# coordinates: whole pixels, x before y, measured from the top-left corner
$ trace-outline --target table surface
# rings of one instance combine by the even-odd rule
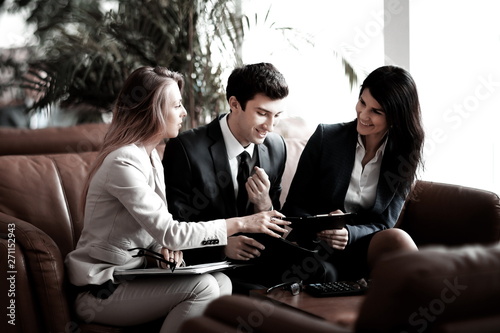
[[[267,294],[265,289],[261,290],[252,290],[249,296],[270,299],[276,302],[299,310],[315,316],[348,328],[353,328],[359,312],[360,307],[365,297],[364,295],[333,297],[314,297],[302,290],[298,295],[294,296],[288,291],[281,289],[276,289]]]

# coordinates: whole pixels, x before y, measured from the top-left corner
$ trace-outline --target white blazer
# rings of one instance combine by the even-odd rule
[[[119,148],[108,155],[91,180],[87,196],[83,229],[75,250],[68,254],[65,261],[71,283],[77,286],[92,284],[99,285],[111,279],[114,283],[113,272],[117,269],[130,269],[142,266],[145,259],[131,257],[136,251],[128,252],[129,248],[144,247],[159,251],[162,246],[172,250],[178,250],[208,246],[227,245],[227,234],[226,223],[223,219],[201,223],[176,222],[168,211],[166,202],[163,167],[157,152],[153,150],[150,158],[143,146],[134,144]]]

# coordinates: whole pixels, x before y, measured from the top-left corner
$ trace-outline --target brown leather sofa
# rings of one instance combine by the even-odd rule
[[[419,252],[397,254],[380,261],[372,271],[370,288],[358,312],[348,316],[352,321],[339,320],[334,323],[308,316],[293,309],[281,307],[261,299],[246,298],[236,295],[221,298],[211,303],[204,316],[190,320],[185,325],[182,332],[218,332],[220,327],[225,332],[242,332],[242,328],[252,332],[275,332],[276,328],[286,327],[285,332],[375,332],[379,333],[404,332],[458,333],[475,332],[500,332],[500,200],[496,194],[483,190],[448,184],[419,181],[413,190],[413,194],[406,203],[396,226],[409,232],[419,247]]]
[[[82,228],[82,218],[79,212],[80,197],[86,175],[107,130],[107,124],[87,124],[70,127],[48,128],[34,130],[5,128],[0,128],[0,249],[1,255],[0,290],[12,290],[12,298],[5,292],[0,299],[0,306],[7,310],[11,301],[15,302],[12,308],[12,315],[16,325],[11,325],[5,320],[1,321],[0,332],[141,332],[158,330],[160,322],[154,322],[144,326],[129,328],[112,327],[78,322],[73,314],[71,305],[74,296],[66,278],[63,261],[67,253],[74,249]],[[291,167],[287,167],[287,174],[292,176],[295,158],[290,161]],[[304,145],[295,139],[291,146],[300,149]],[[160,143],[156,149],[163,155],[164,144]],[[290,156],[298,156],[300,152],[292,152]]]
[[[63,262],[65,255],[74,248],[82,227],[82,219],[79,213],[80,195],[85,177],[104,133],[106,125],[100,124],[101,131],[92,132],[91,139],[98,139],[96,144],[86,144],[91,140],[81,127],[52,130],[47,130],[41,136],[39,130],[26,132],[22,135],[11,132],[8,136],[0,128],[0,266],[0,289],[5,291],[0,299],[0,304],[15,320],[15,326],[2,319],[0,330],[4,332],[140,332],[157,330],[158,323],[152,323],[147,327],[120,328],[79,322],[73,314],[71,305],[73,295],[66,278]],[[397,226],[409,231],[419,245],[437,244],[448,245],[483,244],[478,246],[487,252],[489,244],[498,243],[500,236],[500,205],[498,196],[490,192],[446,184],[423,182],[415,190],[416,195],[406,205]],[[286,191],[305,140],[289,144],[287,173],[283,180]],[[380,288],[380,301],[386,297],[384,284],[374,284],[359,315],[359,329],[377,324],[369,321],[364,327],[365,313],[372,313],[369,300],[370,293],[376,294],[376,288]],[[388,308],[409,297],[402,290],[394,294],[384,306]],[[414,257],[396,262],[411,272]],[[289,310],[278,310],[275,314],[283,313],[282,321],[299,315]],[[314,322],[325,329],[327,323],[314,319],[306,331],[314,333]],[[465,265],[456,263],[456,274],[468,269]],[[466,259],[480,266],[479,254]],[[232,316],[232,303],[228,303],[226,314]],[[498,285],[488,290],[499,296]],[[493,314],[493,323],[497,326],[498,312]],[[347,328],[333,325],[342,333]],[[249,298],[243,298],[241,302],[254,302]],[[480,318],[481,323],[490,323],[486,318]],[[19,147],[12,150],[6,142]],[[248,309],[241,304],[241,311]],[[74,139],[65,141],[66,136]]]

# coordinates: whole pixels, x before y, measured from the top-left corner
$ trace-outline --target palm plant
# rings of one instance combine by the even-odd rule
[[[241,63],[237,50],[242,41],[241,15],[235,13],[233,0],[173,0],[165,1],[119,0],[113,10],[103,11],[99,1],[86,1],[69,0],[57,2],[60,6],[54,6],[54,2],[36,1],[17,1],[18,6],[32,4],[32,14],[27,21],[37,21],[36,33],[41,43],[23,70],[31,75],[24,75],[20,84],[44,92],[33,108],[43,108],[57,102],[66,107],[84,105],[99,111],[108,111],[122,85],[124,79],[133,69],[143,65],[161,65],[185,74],[187,104],[190,122],[188,126],[194,127],[205,119],[217,114],[224,106],[224,97],[221,91],[223,64],[214,62],[210,41],[224,40],[217,46],[225,48],[224,53],[230,60],[232,66]],[[41,14],[51,12],[50,20]],[[22,64],[17,64],[18,73],[22,72]],[[2,65],[14,65],[5,61]]]
[[[206,122],[227,109],[222,80],[224,70],[241,64],[240,51],[245,31],[251,28],[250,20],[240,13],[238,6],[241,0],[119,0],[109,1],[87,0],[12,0],[9,11],[28,10],[30,14],[26,22],[35,24],[39,45],[31,50],[28,61],[16,61],[8,57],[0,59],[0,70],[7,69],[14,73],[12,80],[0,86],[0,90],[10,86],[26,87],[41,92],[40,98],[30,109],[39,110],[56,104],[69,109],[79,108],[91,114],[109,111],[114,100],[122,86],[124,78],[134,69],[142,65],[164,66],[184,74],[186,82],[185,89],[185,103],[188,114],[187,127],[195,127]],[[279,30],[292,44],[297,35],[292,28],[277,28],[268,22],[270,29]],[[349,63],[344,61],[343,65],[351,82],[356,76]],[[0,10],[5,9],[4,1],[0,0]]]

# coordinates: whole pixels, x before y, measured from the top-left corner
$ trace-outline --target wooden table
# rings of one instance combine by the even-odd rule
[[[360,308],[365,296],[325,297],[314,297],[303,291],[294,297],[289,290],[276,289],[267,294],[265,290],[251,290],[250,296],[255,297],[259,297],[272,300],[274,302],[317,317],[321,318],[353,330]]]

